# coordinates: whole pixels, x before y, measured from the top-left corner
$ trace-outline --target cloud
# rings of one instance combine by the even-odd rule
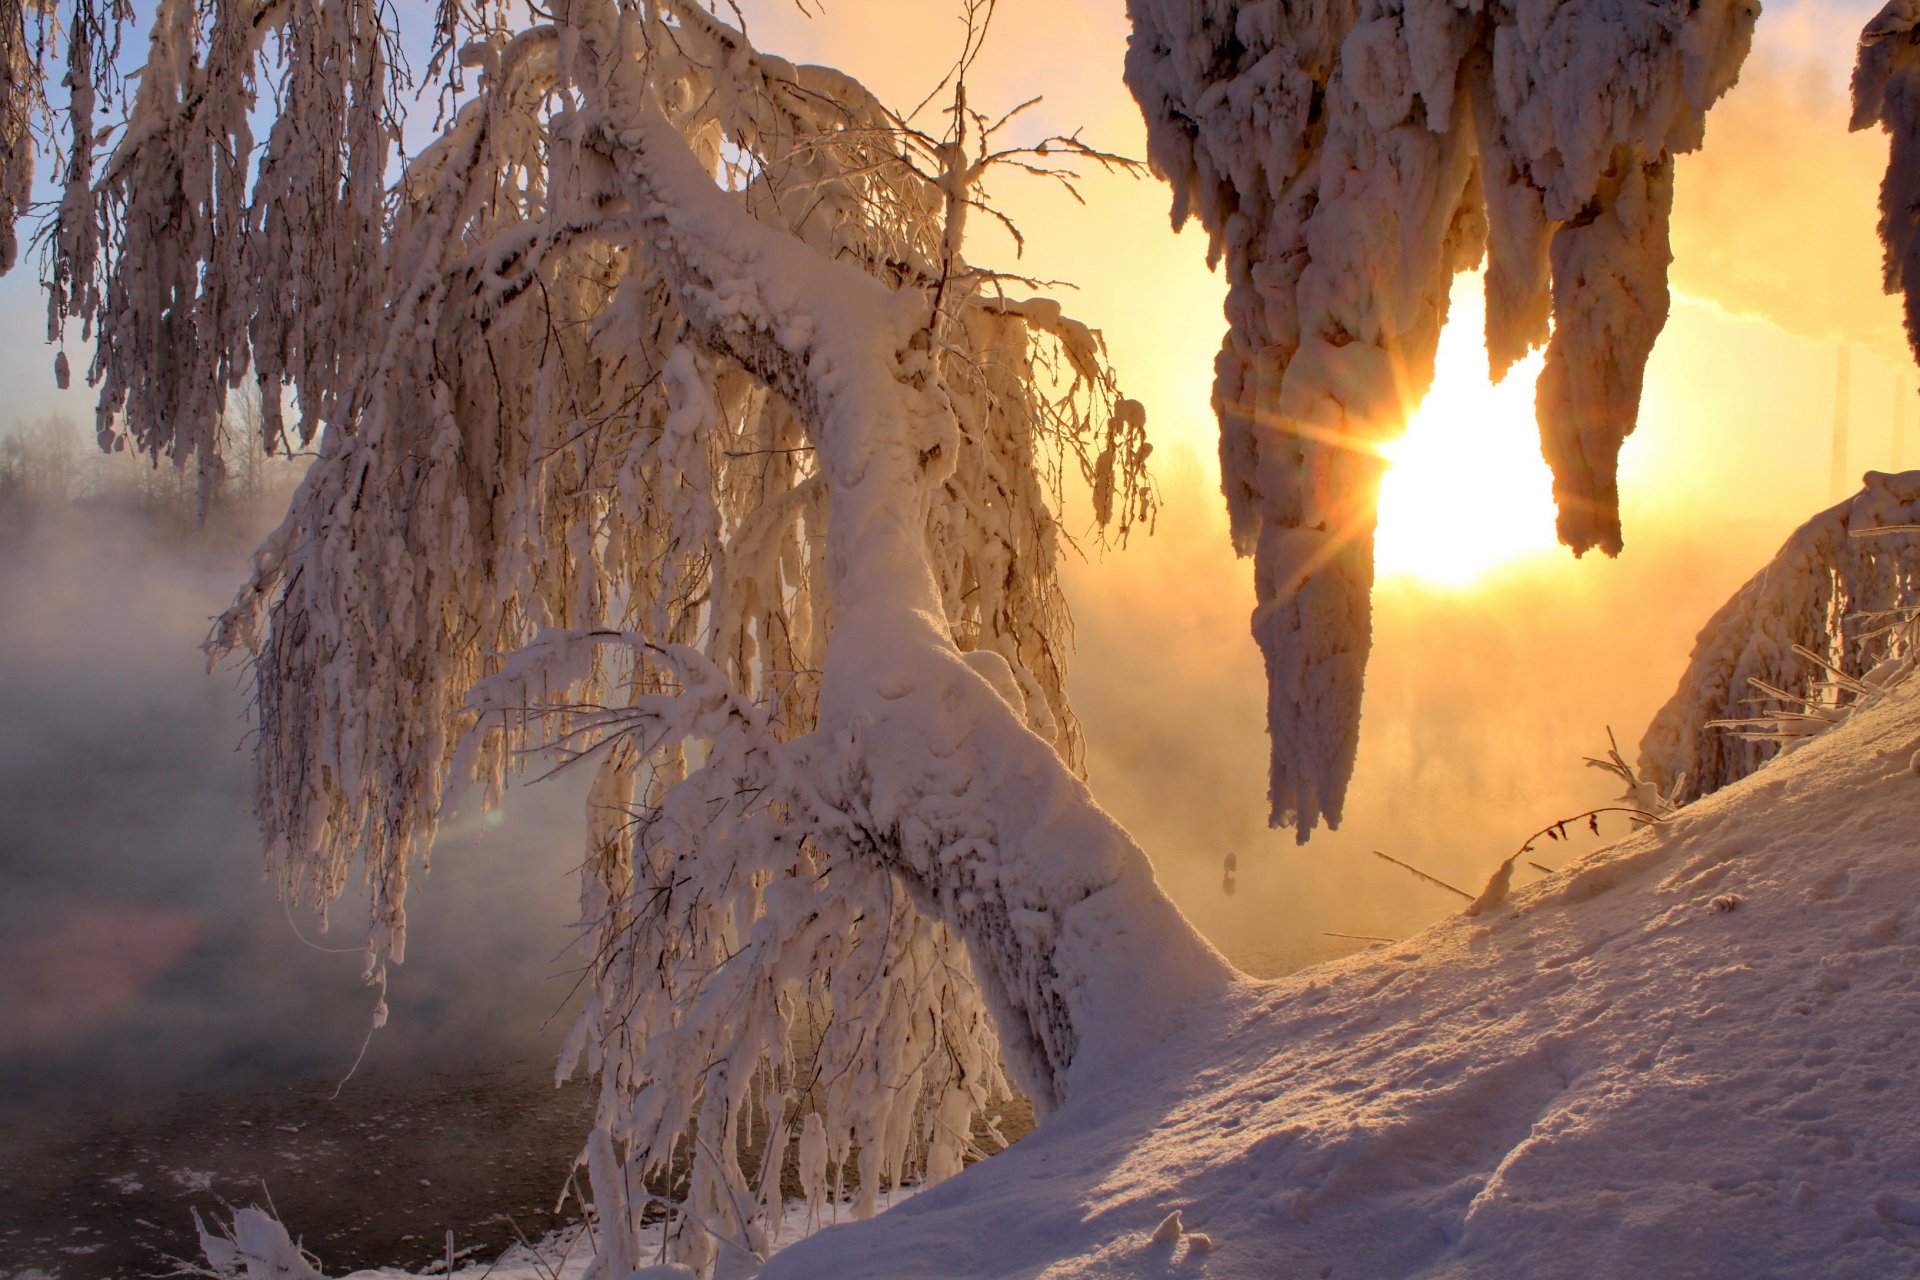
[[[1782,51],[1776,42],[1756,49],[1734,90],[1710,112],[1704,149],[1679,159],[1672,230],[1674,261],[1670,277],[1676,290],[1711,300],[1732,312],[1759,315],[1792,334],[1865,346],[1902,363],[1907,361],[1898,304],[1882,292],[1878,220],[1878,189],[1887,161],[1887,142],[1878,131],[1849,133],[1849,95],[1827,59]]]

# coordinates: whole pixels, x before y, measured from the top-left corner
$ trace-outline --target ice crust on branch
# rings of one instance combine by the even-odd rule
[[[1806,521],[1701,630],[1676,692],[1654,717],[1640,743],[1639,774],[1677,805],[1708,794],[1751,773],[1798,738],[1829,728],[1862,693],[1880,688],[1897,665],[1912,661],[1910,626],[1920,575],[1920,535],[1910,531],[1872,534],[1871,530],[1920,526],[1920,470],[1898,473],[1867,472],[1860,493]],[[1763,733],[1728,732],[1727,727],[1759,726],[1773,720]]]
[[[599,1275],[621,1277],[639,1265],[637,1223],[656,1201],[674,1215],[669,1250],[704,1275],[719,1256],[765,1255],[790,1149],[820,1202],[859,1179],[858,1214],[892,1181],[956,1172],[984,1107],[1015,1083],[1044,1111],[1161,1036],[1231,973],[1158,890],[1143,853],[1086,793],[1064,682],[1069,623],[1057,578],[1063,484],[1085,480],[1108,537],[1152,516],[1142,409],[1121,396],[1097,332],[962,260],[961,230],[1002,141],[963,101],[936,136],[912,127],[842,73],[774,58],[698,4],[573,0],[517,30],[459,4],[440,5],[435,64],[449,79],[445,127],[390,180],[399,135],[396,9],[373,0],[160,0],[130,117],[96,170],[81,144],[49,234],[52,314],[96,333],[103,441],[217,469],[219,401],[242,378],[257,379],[272,413],[290,390],[298,423],[268,434],[310,442],[318,456],[209,648],[251,656],[258,690],[257,806],[282,891],[325,907],[357,873],[373,887],[367,974],[380,985],[405,952],[406,898],[452,791],[496,793],[516,761],[557,759],[593,770],[581,867],[586,1006],[568,1048],[599,1074],[603,1105],[585,1151],[598,1217]],[[92,106],[69,121],[71,137],[93,139]]]
[[[1544,454],[1553,471],[1561,539],[1577,553],[1621,548],[1614,470],[1620,445],[1634,425],[1646,359],[1666,317],[1673,155],[1700,145],[1707,108],[1733,83],[1748,48],[1758,0],[1313,0],[1128,0],[1133,23],[1126,78],[1148,121],[1150,162],[1172,186],[1175,226],[1197,215],[1227,268],[1227,334],[1215,367],[1223,481],[1236,549],[1256,557],[1254,629],[1269,679],[1272,820],[1306,838],[1322,819],[1337,826],[1357,747],[1360,700],[1371,635],[1372,540],[1383,444],[1428,389],[1453,274],[1485,259],[1489,364],[1498,377],[1533,346],[1548,346],[1537,399]]]

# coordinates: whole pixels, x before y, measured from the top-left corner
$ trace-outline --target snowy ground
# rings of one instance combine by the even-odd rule
[[[418,1273],[386,1268],[357,1271],[341,1280],[425,1280],[426,1276],[450,1280],[581,1280],[592,1261],[591,1233],[584,1227],[571,1227],[538,1241],[518,1244],[493,1261],[471,1261],[461,1250],[450,1251],[449,1262]],[[319,1280],[311,1259],[289,1235],[286,1227],[255,1207],[201,1229],[207,1256],[217,1274],[245,1276],[246,1280]],[[812,1211],[798,1200],[789,1206],[776,1240],[780,1245],[793,1242],[822,1227],[831,1210]],[[724,1252],[715,1269],[716,1280],[740,1280],[755,1273],[751,1257],[727,1257]],[[682,1268],[660,1264],[641,1269],[640,1280],[677,1280],[692,1274]],[[659,1252],[662,1237],[658,1225],[641,1231],[642,1252]],[[902,1204],[916,1193],[902,1188],[884,1196],[883,1203]]]
[[[1224,1006],[1195,1011],[1185,1037],[1142,1065],[1132,1087],[1079,1099],[1025,1142],[870,1225],[830,1230],[774,1259],[768,1280],[990,1276],[1386,1277],[1391,1276],[1894,1276],[1920,1272],[1920,986],[1920,904],[1913,890],[1920,816],[1920,691],[1909,687],[1885,706],[1739,784],[1529,890],[1488,919],[1454,918],[1405,943],[1242,991]],[[1172,1210],[1215,1247],[1149,1238]]]
[[[831,1228],[776,1255],[765,1280],[907,1280],[911,1277],[1528,1277],[1880,1277],[1920,1274],[1920,899],[1913,891],[1920,823],[1920,688],[1911,687],[1794,756],[1516,895],[1514,903],[1477,920],[1455,917],[1410,940],[1270,983],[1245,983],[1224,1003],[1193,1010],[1183,1035],[1138,1063],[1126,1083],[1080,1097],[1016,1147],[870,1222]],[[1185,1234],[1157,1229],[1178,1209]]]

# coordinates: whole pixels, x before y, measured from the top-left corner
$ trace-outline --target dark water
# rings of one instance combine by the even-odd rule
[[[243,738],[245,694],[233,673],[206,675],[195,646],[242,576],[249,531],[182,540],[103,514],[74,510],[0,536],[0,1278],[43,1276],[65,1280],[170,1274],[168,1258],[196,1255],[191,1212],[269,1199],[332,1269],[444,1257],[449,1228],[459,1249],[499,1247],[547,1231],[589,1108],[583,1089],[555,1090],[550,1063],[566,1026],[571,978],[562,951],[573,915],[577,787],[543,786],[510,796],[504,815],[454,820],[410,902],[409,961],[393,975],[390,1025],[366,1042],[374,995],[361,983],[355,903],[342,903],[327,934],[309,914],[284,912],[261,877]]]
[[[446,1257],[450,1231],[457,1258],[492,1258],[520,1239],[532,1241],[578,1218],[578,1198],[566,1194],[572,1161],[592,1113],[592,1091],[581,1084],[555,1090],[540,1062],[415,1071],[358,1082],[335,1098],[329,1083],[220,1094],[190,1094],[117,1114],[66,1114],[15,1121],[0,1148],[0,1274],[60,1277],[155,1277],[175,1274],[181,1262],[199,1260],[192,1213],[211,1219],[229,1205],[269,1204],[333,1274],[378,1265],[427,1266]]]

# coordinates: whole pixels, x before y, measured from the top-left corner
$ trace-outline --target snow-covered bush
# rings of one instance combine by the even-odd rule
[[[1868,472],[1860,493],[1806,521],[1702,629],[1676,692],[1655,716],[1640,744],[1639,773],[1662,795],[1683,804],[1747,775],[1776,754],[1828,729],[1877,699],[1907,674],[1915,657],[1913,620],[1920,595],[1920,472]]]

